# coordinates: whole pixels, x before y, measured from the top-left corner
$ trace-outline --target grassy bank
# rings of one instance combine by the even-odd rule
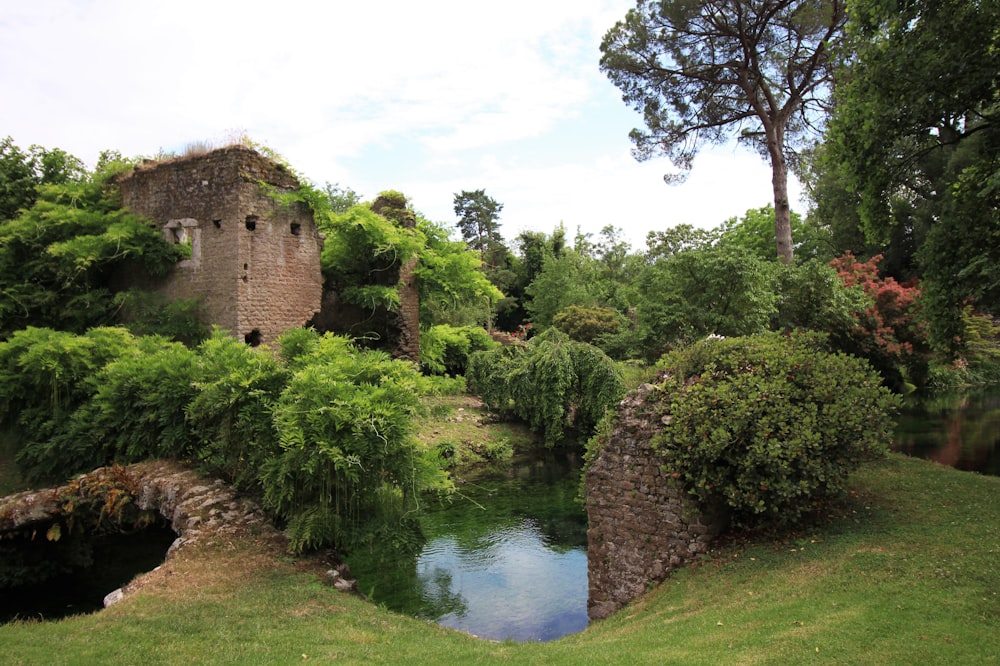
[[[903,663],[982,664],[1000,661],[1000,479],[959,472],[896,455],[864,469],[854,479],[851,496],[817,526],[794,533],[723,544],[700,563],[682,571],[624,611],[578,635],[545,644],[490,643],[392,613],[323,585],[312,568],[277,555],[266,544],[224,543],[186,552],[153,574],[140,592],[102,613],[50,623],[22,623],[0,627],[0,640],[6,664],[162,663],[481,663],[628,664]]]

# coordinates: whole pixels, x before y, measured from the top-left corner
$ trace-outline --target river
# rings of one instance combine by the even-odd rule
[[[926,396],[914,395],[909,397],[899,418],[892,448],[896,451],[960,469],[1000,477],[1000,390],[993,388],[969,393]]]

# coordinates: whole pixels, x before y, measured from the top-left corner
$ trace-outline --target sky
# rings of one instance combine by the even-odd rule
[[[129,157],[182,152],[190,144],[224,145],[242,134],[280,154],[301,176],[320,186],[328,182],[352,189],[368,200],[388,189],[404,192],[414,209],[433,221],[454,225],[454,194],[481,189],[502,204],[501,235],[510,242],[524,229],[549,233],[563,223],[571,236],[578,231],[596,235],[607,225],[621,228],[635,249],[644,249],[646,233],[684,223],[707,229],[773,200],[768,163],[747,148],[730,145],[702,149],[684,185],[665,185],[663,175],[675,171],[666,157],[639,163],[631,155],[630,130],[643,124],[599,68],[601,38],[635,4],[634,0],[439,0],[411,1],[285,0],[281,3],[252,0],[0,0],[0,137],[9,136],[23,149],[33,144],[66,150],[92,167],[102,150],[114,149]],[[793,209],[804,213],[799,183],[789,183]]]

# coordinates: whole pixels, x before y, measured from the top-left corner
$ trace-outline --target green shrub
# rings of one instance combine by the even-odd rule
[[[53,438],[54,447],[70,449],[83,443],[99,455],[98,464],[104,464],[111,461],[122,463],[154,458],[186,459],[194,456],[195,437],[185,418],[185,408],[196,395],[195,383],[199,369],[197,354],[180,343],[172,342],[160,337],[135,338],[134,346],[100,369],[95,378],[97,388],[91,399],[73,413],[66,436]]]
[[[576,305],[570,305],[557,313],[553,318],[553,325],[561,330],[574,340],[594,345],[596,340],[602,336],[611,336],[618,333],[622,325],[622,317],[613,309],[601,307],[587,307]]]
[[[115,302],[122,306],[117,315],[123,326],[136,336],[147,335],[161,335],[191,347],[196,346],[209,336],[211,329],[203,323],[198,299],[180,299],[170,300],[158,293],[131,290],[115,295]]]
[[[296,368],[273,408],[273,422],[280,444],[280,452],[266,460],[261,467],[265,505],[286,521],[291,548],[301,550],[335,545],[348,552],[373,538],[390,523],[406,524],[420,489],[445,485],[445,475],[424,456],[413,435],[413,417],[419,407],[419,373],[411,363],[393,360],[384,352],[355,349],[346,338],[327,335],[317,338],[309,354],[300,358]]]
[[[93,329],[83,336],[42,329],[29,329],[0,344],[0,421],[17,438],[17,462],[32,480],[58,480],[114,461],[127,462],[154,457],[170,457],[198,464],[207,471],[259,496],[280,521],[286,522],[291,545],[296,551],[335,545],[344,552],[378,540],[409,548],[419,543],[414,511],[420,491],[450,487],[446,475],[418,445],[412,431],[422,392],[463,385],[463,381],[422,377],[413,363],[394,360],[383,352],[357,350],[349,339],[305,330],[291,331],[280,339],[277,357],[266,348],[256,350],[218,330],[194,350],[160,337],[135,338],[126,329]]]
[[[891,416],[900,401],[882,385],[879,377],[865,361],[843,354],[824,351],[825,338],[819,334],[764,335],[741,338],[707,339],[666,356],[659,366],[665,371],[654,398],[664,427],[652,444],[663,454],[666,469],[678,477],[704,506],[726,505],[736,526],[791,523],[811,508],[817,500],[841,490],[849,473],[865,460],[884,455],[894,426]]]
[[[198,349],[201,377],[195,385],[196,393],[185,409],[187,421],[199,438],[196,461],[206,472],[222,477],[242,490],[260,491],[260,467],[279,452],[278,439],[272,420],[273,409],[289,377],[289,372],[271,354],[252,348],[217,329]]]
[[[522,344],[514,344],[492,351],[475,353],[471,356],[467,378],[471,389],[481,396],[486,406],[504,416],[513,414],[527,422],[532,430],[543,435],[547,445],[551,446],[563,439],[566,429],[573,427],[588,435],[604,415],[606,409],[619,400],[624,391],[620,371],[616,364],[599,349],[587,344],[573,341],[558,329],[552,328]]]
[[[499,346],[484,329],[475,326],[455,327],[445,324],[440,324],[421,332],[420,347],[420,364],[426,372],[441,375],[446,374],[454,376],[465,374],[470,354],[480,351],[494,349]]]
[[[95,328],[82,335],[30,327],[14,333],[9,340],[0,343],[0,425],[11,429],[16,440],[16,459],[23,474],[30,482],[50,482],[106,463],[106,453],[88,437],[71,438],[73,413],[95,394],[99,386],[97,375],[102,368],[134,345],[134,339],[126,330],[115,328]]]

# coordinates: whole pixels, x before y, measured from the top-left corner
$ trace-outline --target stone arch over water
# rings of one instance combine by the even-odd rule
[[[154,461],[122,467],[116,466],[97,469],[59,487],[27,491],[0,499],[0,555],[6,549],[5,562],[0,560],[0,588],[8,586],[18,576],[50,576],[75,563],[72,539],[104,530],[140,530],[146,525],[165,522],[178,535],[164,556],[167,562],[178,550],[202,541],[210,543],[248,533],[281,541],[281,536],[254,502],[238,496],[225,482],[205,478],[178,463],[166,461]],[[113,602],[142,585],[138,579],[108,597],[106,603]],[[32,549],[29,557],[17,555],[17,548]]]

